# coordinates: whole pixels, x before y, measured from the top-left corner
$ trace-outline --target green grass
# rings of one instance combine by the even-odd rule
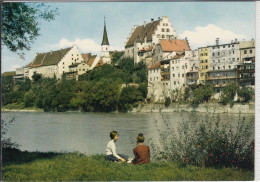
[[[105,160],[103,155],[85,156],[87,155],[76,153],[42,153],[36,152],[30,153],[26,152],[14,151],[14,155],[12,157],[9,150],[8,154],[3,151],[3,157],[4,159],[2,169],[2,180],[5,181],[113,181],[151,181],[149,180],[156,181],[179,181],[198,180],[202,181],[207,180],[227,180],[229,181],[234,180],[238,181],[247,180],[254,181],[254,172],[240,169],[230,168],[223,168],[219,169],[211,168],[203,168],[187,165],[181,165],[176,163],[162,162],[136,166],[131,164],[110,162]]]

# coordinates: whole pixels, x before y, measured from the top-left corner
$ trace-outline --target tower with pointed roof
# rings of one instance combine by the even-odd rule
[[[104,63],[111,64],[111,60],[109,52],[109,43],[107,34],[106,25],[105,16],[104,18],[104,26],[103,39],[101,45],[101,59],[102,59]]]

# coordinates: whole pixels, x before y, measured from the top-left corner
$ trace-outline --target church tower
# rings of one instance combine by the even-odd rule
[[[103,39],[101,45],[101,57],[104,63],[111,64],[111,59],[109,53],[109,43],[107,33],[106,27],[105,16],[104,19],[104,26]]]

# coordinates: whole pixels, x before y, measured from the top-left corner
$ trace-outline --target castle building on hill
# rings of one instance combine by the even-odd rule
[[[29,77],[27,78],[32,79],[33,74],[37,73],[38,74],[42,74],[43,78],[44,77],[52,78],[56,76],[57,79],[60,79],[64,73],[69,72],[69,66],[75,64],[82,63],[83,59],[76,45],[72,46],[74,47],[71,47],[55,51],[52,51],[44,53],[37,53],[36,56],[33,61],[28,64],[23,70],[24,77]],[[22,72],[21,71],[20,68],[18,71]]]
[[[151,57],[154,51],[154,49],[159,42],[160,40],[165,39],[171,38],[173,39],[177,39],[176,31],[174,29],[171,22],[169,20],[167,16],[163,16],[161,19],[159,16],[158,20],[151,19],[151,22],[147,23],[145,21],[143,25],[137,26],[135,25],[126,41],[124,57],[129,57],[134,58],[134,63],[136,64],[142,60]]]

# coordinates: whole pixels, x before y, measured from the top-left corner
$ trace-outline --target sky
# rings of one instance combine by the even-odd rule
[[[229,43],[236,38],[240,41],[255,39],[255,2],[59,2],[46,4],[51,4],[52,8],[59,8],[59,14],[54,21],[48,22],[40,21],[40,35],[31,46],[31,51],[25,51],[25,59],[23,60],[15,53],[11,52],[4,46],[2,47],[1,68],[2,73],[8,71],[13,71],[17,68],[25,66],[35,58],[36,53],[40,53],[58,50],[62,48],[69,47],[76,43],[81,53],[85,53],[100,54],[104,25],[104,15],[106,18],[106,25],[110,46],[110,50],[124,50],[124,46],[127,38],[135,25],[141,25],[145,22],[150,22],[153,17],[156,21],[159,17],[168,16],[176,32],[180,39],[187,37],[190,45],[193,50],[204,46],[215,44],[215,39],[220,37],[220,44]]]

